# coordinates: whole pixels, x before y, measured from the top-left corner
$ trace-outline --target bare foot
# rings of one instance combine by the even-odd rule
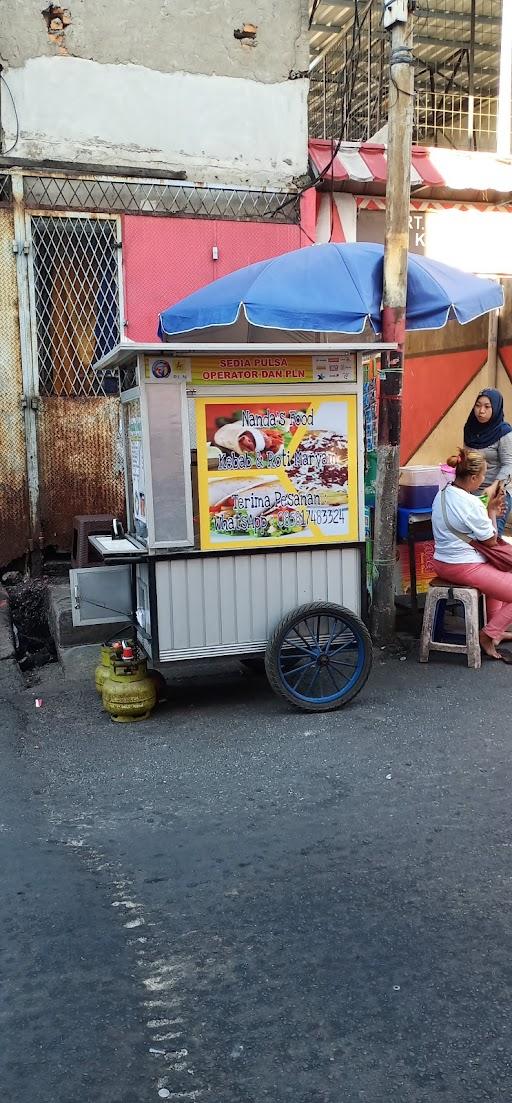
[[[496,648],[496,642],[484,632],[483,628],[479,634],[479,639],[481,648],[487,656],[488,655],[490,658],[501,661],[502,657]]]

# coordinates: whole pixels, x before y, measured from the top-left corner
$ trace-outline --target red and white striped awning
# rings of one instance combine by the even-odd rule
[[[434,148],[413,147],[411,162],[411,194],[441,198],[460,196],[492,201],[498,195],[504,199],[512,195],[512,160],[499,158],[494,154]],[[387,175],[387,153],[384,144],[362,143],[342,143],[322,182],[328,188],[362,194],[384,194]],[[310,161],[313,172],[320,176],[330,163],[336,144],[329,140],[311,139],[309,145]]]

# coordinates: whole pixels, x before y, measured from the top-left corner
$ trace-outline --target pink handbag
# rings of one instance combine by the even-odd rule
[[[496,545],[491,546],[487,546],[477,541],[470,541],[473,547],[483,555],[489,563],[497,569],[505,572],[512,571],[512,545],[508,543],[498,536]]]

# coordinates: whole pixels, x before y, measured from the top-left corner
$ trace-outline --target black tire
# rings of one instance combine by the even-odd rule
[[[308,712],[330,711],[344,706],[360,692],[369,677],[373,660],[373,652],[370,634],[361,619],[344,607],[328,602],[312,602],[299,607],[287,615],[277,626],[269,640],[265,655],[265,667],[268,680],[274,692],[296,708]],[[296,688],[305,676],[305,665],[312,670],[311,685],[318,681],[320,694],[302,694]],[[341,668],[352,665],[337,657],[341,652],[345,652],[345,658],[355,654],[353,675],[348,677]],[[338,679],[340,683],[338,692],[322,695],[321,690],[329,678],[335,684]],[[326,642],[324,637],[329,630],[329,624],[333,624]],[[346,688],[341,683],[341,678],[346,678]],[[337,646],[330,650],[332,644]],[[295,642],[296,637],[301,643]]]

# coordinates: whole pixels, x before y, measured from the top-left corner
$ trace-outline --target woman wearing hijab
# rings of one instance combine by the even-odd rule
[[[504,420],[504,407],[502,394],[496,389],[489,388],[483,390],[478,394],[474,407],[467,420],[464,429],[464,442],[467,448],[475,449],[481,452],[487,463],[487,470],[484,482],[479,490],[480,494],[497,481],[505,482],[512,477],[512,426]],[[512,480],[510,486],[506,488],[505,497],[506,508],[502,516],[497,519],[498,533],[502,534],[512,506]]]

